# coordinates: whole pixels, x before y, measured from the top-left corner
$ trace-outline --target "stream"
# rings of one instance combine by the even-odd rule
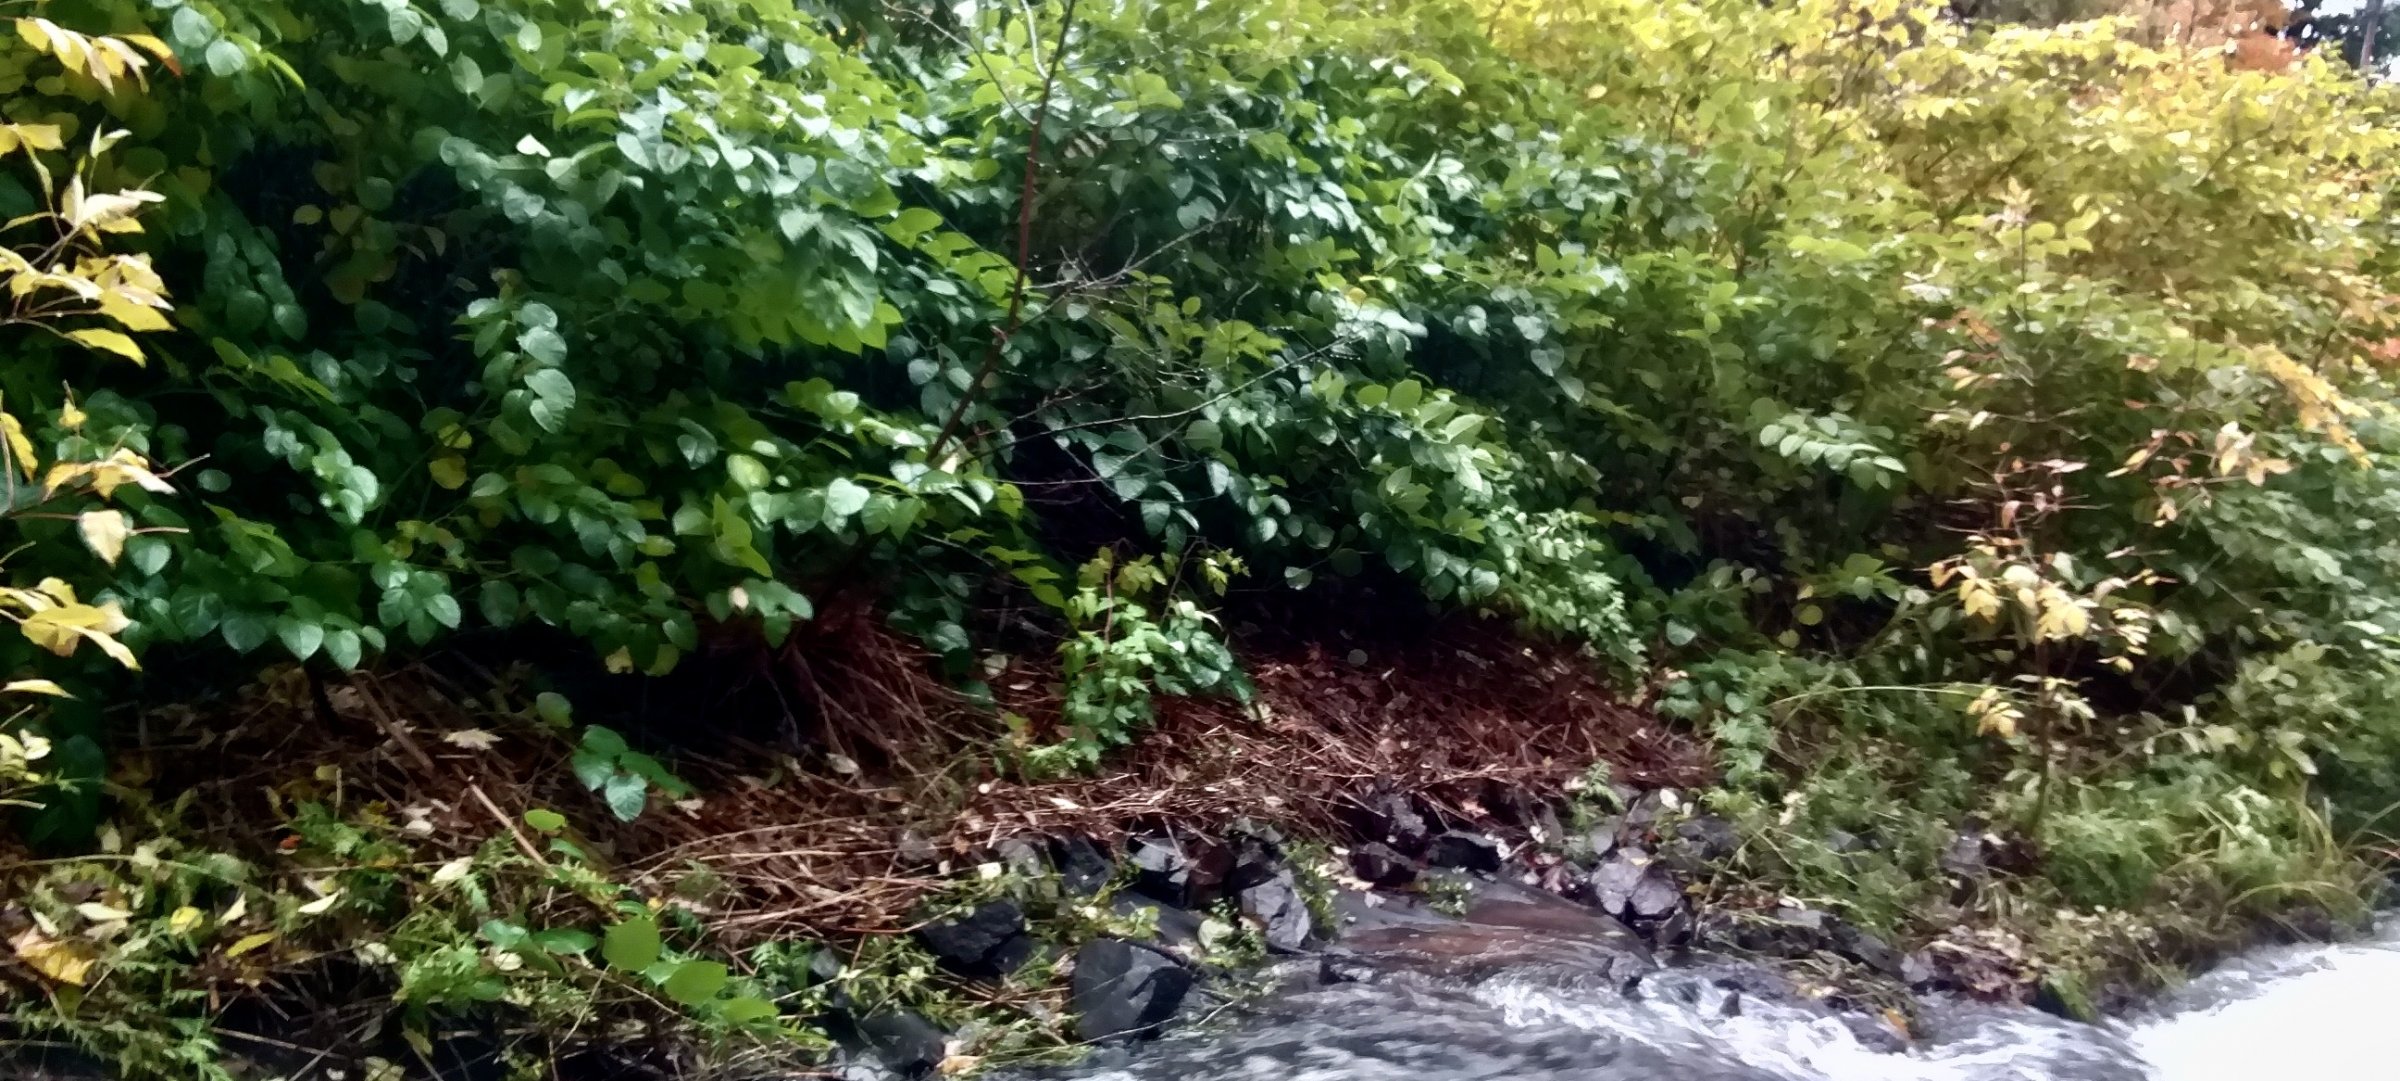
[[[1523,905],[1496,913],[1480,908],[1467,923],[1393,922],[1350,936],[1324,973],[1243,1008],[1240,1019],[1171,1035],[1136,1052],[1114,1052],[1063,1074],[1075,1081],[1942,1081],[2370,1081],[2400,1077],[2400,1040],[2383,1027],[2400,995],[2400,922],[2353,944],[2267,948],[2236,957],[2131,1015],[2090,1026],[2025,1008],[1929,1000],[1910,1042],[1869,1018],[1826,1012],[1757,966],[1690,960],[1659,966],[1613,931],[1541,906]]]

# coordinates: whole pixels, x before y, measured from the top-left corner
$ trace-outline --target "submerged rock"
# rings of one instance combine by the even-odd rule
[[[1502,865],[1503,859],[1499,842],[1487,835],[1454,829],[1433,838],[1426,859],[1431,866],[1489,874],[1497,873]]]
[[[993,900],[962,916],[929,924],[915,932],[920,941],[944,968],[963,976],[989,980],[1004,976],[1021,966],[1033,955],[1034,943],[1021,910],[1012,902]]]
[[[1072,1002],[1077,1014],[1076,1035],[1086,1043],[1152,1037],[1176,1015],[1193,985],[1193,974],[1172,958],[1153,949],[1113,939],[1101,939],[1084,944],[1075,955],[1071,989]]]
[[[917,1014],[905,1011],[880,1011],[857,1019],[840,1013],[828,1018],[827,1025],[836,1041],[855,1052],[871,1057],[888,1069],[904,1078],[924,1077],[934,1072],[946,1056],[947,1033]]]

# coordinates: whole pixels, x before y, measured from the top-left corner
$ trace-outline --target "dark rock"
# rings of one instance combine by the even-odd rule
[[[1374,824],[1376,837],[1400,851],[1409,854],[1424,854],[1432,842],[1433,834],[1426,818],[1418,812],[1409,798],[1403,794],[1387,792],[1372,799],[1368,807],[1370,821]]]
[[[1533,813],[1532,820],[1526,827],[1537,844],[1552,848],[1562,847],[1566,843],[1567,831],[1554,808],[1546,803],[1537,805]]]
[[[1833,941],[1840,954],[1892,978],[1904,978],[1904,961],[1901,953],[1881,938],[1843,921],[1836,924],[1833,933]]]
[[[1643,794],[1631,801],[1623,818],[1623,826],[1629,838],[1646,836],[1657,822],[1666,814],[1668,797],[1664,789]]]
[[[1426,858],[1431,866],[1491,874],[1498,872],[1503,862],[1499,842],[1485,835],[1466,831],[1452,830],[1433,838]]]
[[[1060,875],[1062,886],[1069,895],[1086,896],[1096,893],[1115,877],[1115,864],[1096,842],[1079,835],[1070,835],[1051,839],[1050,844],[1052,860]]]
[[[1414,863],[1389,846],[1381,843],[1367,843],[1350,852],[1350,864],[1353,874],[1358,878],[1373,885],[1387,888],[1403,886],[1413,881],[1418,875]]]
[[[1729,820],[1715,815],[1699,815],[1684,820],[1676,826],[1676,836],[1687,853],[1703,864],[1715,864],[1732,856],[1740,849],[1741,840],[1738,832]]]
[[[1002,977],[1024,964],[1034,952],[1034,941],[1027,933],[1027,924],[1018,906],[1008,901],[993,901],[982,905],[963,916],[928,924],[915,932],[921,942],[947,970],[972,978],[987,979]]]
[[[1893,1029],[1890,1024],[1876,1017],[1855,1013],[1846,1012],[1839,1015],[1841,1021],[1863,1047],[1879,1053],[1898,1054],[1908,1050],[1907,1040]]]
[[[994,850],[997,859],[1007,871],[1020,877],[1030,879],[1046,876],[1050,870],[1050,865],[1041,845],[1031,839],[1020,837],[1011,837],[1000,842]]]
[[[820,985],[834,982],[841,974],[845,967],[839,956],[832,950],[822,947],[816,947],[811,954],[807,968],[807,979],[810,985]]]
[[[1138,840],[1131,845],[1128,861],[1136,871],[1135,891],[1175,907],[1194,909],[1205,907],[1219,896],[1219,890],[1232,868],[1232,855],[1224,846],[1210,842],[1155,837]]]
[[[921,869],[938,865],[942,857],[939,849],[933,841],[914,829],[902,831],[895,844],[897,860],[905,867]]]
[[[1981,820],[1971,817],[1965,821],[1939,859],[1938,864],[1945,873],[1970,882],[1981,880],[1987,872],[1985,826]]]
[[[1193,985],[1193,973],[1170,957],[1158,951],[1122,941],[1105,939],[1088,942],[1076,951],[1070,991],[1077,1017],[1076,1034],[1084,1042],[1152,1037],[1177,1014]]]
[[[1656,925],[1651,934],[1653,942],[1662,947],[1687,945],[1695,939],[1695,918],[1689,906],[1679,905]]]
[[[1837,854],[1851,854],[1865,851],[1869,847],[1863,839],[1854,834],[1837,828],[1827,832],[1821,842],[1826,849]]]
[[[1225,893],[1237,896],[1243,891],[1271,880],[1284,866],[1279,844],[1257,837],[1244,837],[1239,840],[1238,851],[1231,855],[1230,868],[1217,874]]]
[[[1172,948],[1197,944],[1203,918],[1198,914],[1137,896],[1120,895],[1112,900],[1113,910],[1122,915],[1148,914],[1154,929],[1154,942]]]
[[[1283,870],[1270,880],[1240,891],[1239,902],[1242,913],[1257,923],[1269,948],[1281,952],[1296,952],[1304,946],[1311,930],[1311,916],[1290,871]]]
[[[904,1011],[881,1011],[855,1019],[844,1013],[837,1013],[827,1018],[827,1027],[836,1041],[858,1053],[869,1055],[895,1073],[906,1078],[924,1077],[935,1071],[946,1056],[946,1032],[916,1014]]]
[[[1329,986],[1338,984],[1363,982],[1374,976],[1374,968],[1360,961],[1328,954],[1320,959],[1319,984]]]

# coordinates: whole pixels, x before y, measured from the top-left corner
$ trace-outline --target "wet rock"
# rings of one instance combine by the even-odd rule
[[[1839,1015],[1841,1021],[1863,1047],[1876,1052],[1891,1054],[1904,1053],[1908,1048],[1907,1040],[1892,1028],[1890,1024],[1877,1018],[1855,1013],[1846,1012]]]
[[[1654,943],[1662,947],[1688,945],[1696,938],[1695,918],[1689,906],[1678,906],[1654,927],[1651,937]]]
[[[1284,869],[1267,881],[1242,890],[1239,895],[1239,906],[1243,914],[1258,924],[1268,948],[1280,952],[1297,952],[1304,946],[1311,930],[1311,916],[1290,871]]]
[[[1643,794],[1631,801],[1623,818],[1623,827],[1628,837],[1639,837],[1648,835],[1658,821],[1681,802],[1671,790],[1659,790]]]
[[[1340,984],[1363,982],[1373,977],[1375,969],[1359,960],[1331,955],[1327,955],[1320,959],[1319,984],[1328,986]]]
[[[1153,928],[1153,941],[1172,949],[1198,944],[1203,918],[1199,914],[1165,905],[1150,899],[1121,894],[1112,900],[1112,909],[1122,916],[1146,916]]]
[[[1426,852],[1433,839],[1433,834],[1426,818],[1418,812],[1409,798],[1402,794],[1386,792],[1373,798],[1368,804],[1368,816],[1378,838],[1403,853],[1420,854]]]
[[[1962,826],[1938,860],[1939,867],[1946,873],[1969,882],[1980,881],[1987,874],[1986,841],[1983,822],[1970,817]]]
[[[1731,857],[1741,848],[1741,838],[1731,821],[1717,815],[1697,815],[1677,824],[1675,834],[1684,852],[1702,865],[1715,864]]]
[[[946,1056],[947,1033],[917,1014],[904,1011],[881,1011],[858,1018],[838,1013],[827,1018],[827,1026],[837,1042],[856,1053],[869,1056],[894,1073],[906,1078],[924,1077],[935,1071]]]
[[[902,866],[917,869],[932,867],[941,863],[941,853],[935,843],[917,830],[903,830],[895,842],[896,858]]]
[[[1587,833],[1592,858],[1596,860],[1606,858],[1619,846],[1624,828],[1624,820],[1621,814],[1603,817]]]
[[[1109,856],[1091,839],[1078,835],[1069,835],[1052,839],[1050,843],[1052,860],[1060,876],[1062,886],[1069,895],[1086,896],[1096,893],[1114,878],[1116,868]]]
[[[929,924],[915,932],[920,941],[945,969],[970,978],[991,979],[1004,976],[1024,964],[1034,952],[1034,941],[1027,933],[1027,924],[1019,907],[1008,901],[991,901],[962,916]]]
[[[1941,976],[1930,955],[1925,951],[1920,950],[1908,954],[1902,960],[1900,977],[1913,990],[1921,991],[1932,989],[1941,981]]]
[[[1352,872],[1359,879],[1376,886],[1388,888],[1403,886],[1415,880],[1418,874],[1414,863],[1389,846],[1381,843],[1369,843],[1352,850],[1349,861]]]
[[[1682,889],[1667,872],[1639,848],[1627,847],[1619,850],[1593,870],[1588,881],[1589,899],[1604,911],[1613,915],[1651,919],[1663,918],[1677,909],[1683,901]]]
[[[1221,846],[1179,843],[1176,839],[1154,837],[1136,841],[1131,847],[1128,861],[1137,873],[1133,889],[1144,895],[1179,908],[1200,908],[1214,900],[1217,886],[1223,881],[1230,859]]]
[[[1468,831],[1452,830],[1433,838],[1427,856],[1428,863],[1435,867],[1456,869],[1489,874],[1498,873],[1503,860],[1500,844],[1489,836]]]
[[[1836,922],[1832,934],[1833,942],[1838,953],[1892,978],[1904,978],[1904,960],[1900,952],[1883,939],[1844,921]]]
[[[1682,890],[1663,870],[1653,866],[1639,879],[1628,900],[1626,915],[1646,919],[1662,919],[1681,908],[1684,896]]]
[[[1041,845],[1030,838],[1012,837],[1000,842],[994,850],[996,859],[1011,874],[1028,879],[1046,876],[1050,870],[1050,865]]]
[[[1070,992],[1077,1015],[1076,1030],[1078,1038],[1087,1042],[1146,1038],[1154,1035],[1178,1013],[1193,985],[1193,973],[1169,956],[1149,948],[1117,940],[1102,939],[1087,943],[1076,951]]]

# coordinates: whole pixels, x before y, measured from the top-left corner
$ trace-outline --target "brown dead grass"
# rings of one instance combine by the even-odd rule
[[[429,664],[350,678],[316,693],[297,669],[272,675],[225,709],[151,714],[140,752],[121,761],[154,791],[190,789],[203,832],[254,848],[275,843],[264,831],[301,799],[334,800],[418,826],[429,859],[465,852],[504,832],[532,853],[521,815],[534,806],[559,809],[635,882],[661,892],[680,886],[730,946],[786,935],[881,935],[908,929],[916,902],[1013,835],[1077,832],[1111,840],[1132,829],[1211,829],[1238,817],[1339,838],[1347,809],[1377,791],[1410,791],[1461,822],[1481,818],[1475,799],[1494,786],[1552,798],[1596,761],[1609,763],[1616,778],[1647,785],[1695,785],[1711,771],[1696,742],[1610,694],[1586,659],[1466,618],[1387,638],[1366,655],[1300,642],[1246,649],[1256,700],[1161,699],[1154,729],[1091,776],[1036,782],[1008,779],[993,764],[1001,726],[932,676],[928,658],[863,609],[821,618],[779,655],[785,687],[815,722],[811,747],[796,755],[736,739],[704,757],[655,748],[700,795],[620,824],[571,776],[566,740],[525,719],[524,693],[504,672],[476,687]],[[1003,707],[1045,723],[1057,701],[1038,658],[995,678]],[[911,832],[932,846],[938,863],[904,859],[902,837]]]

